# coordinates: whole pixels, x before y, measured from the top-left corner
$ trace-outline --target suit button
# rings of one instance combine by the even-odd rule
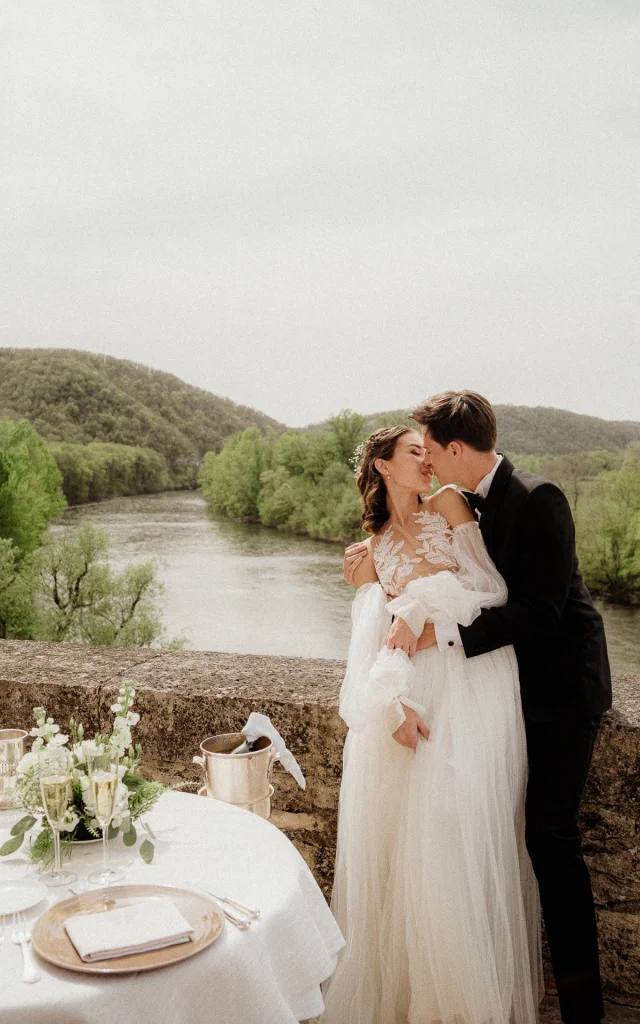
[[[448,646],[452,647],[453,645],[454,647],[455,643],[453,640],[449,640],[451,641],[448,641]]]

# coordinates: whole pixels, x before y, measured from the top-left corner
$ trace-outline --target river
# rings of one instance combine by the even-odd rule
[[[169,492],[160,494],[120,498],[67,509],[52,530],[89,521],[106,530],[112,540],[111,562],[116,569],[135,561],[155,560],[165,589],[162,601],[162,617],[169,638],[184,636],[186,648],[241,653],[289,655],[322,658],[346,658],[350,631],[350,609],[353,592],[341,579],[343,546],[323,543],[261,527],[209,518],[203,498],[197,492]],[[640,610],[602,604],[613,670],[617,673],[640,673]]]

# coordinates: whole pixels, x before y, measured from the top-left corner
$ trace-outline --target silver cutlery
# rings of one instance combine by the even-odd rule
[[[226,918],[238,928],[242,930],[248,929],[254,919],[255,911],[247,912],[248,908],[243,908],[243,912],[239,910],[240,905],[227,899],[222,899],[203,886],[199,888],[215,899],[220,906]]]
[[[257,920],[260,916],[260,911],[249,908],[235,900],[228,897],[216,897],[220,902],[228,904],[237,909],[242,914],[248,917],[252,920]]]
[[[38,982],[41,978],[41,974],[35,962],[30,948],[31,938],[31,932],[27,925],[24,913],[18,912],[13,914],[13,924],[11,938],[13,943],[20,946],[22,951],[24,967],[22,979],[24,983],[30,984]]]

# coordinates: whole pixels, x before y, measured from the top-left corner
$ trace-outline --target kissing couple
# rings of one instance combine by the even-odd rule
[[[597,1024],[603,1017],[595,911],[589,874],[582,855],[578,813],[601,717],[611,705],[611,685],[603,623],[580,576],[570,507],[561,489],[538,475],[518,470],[496,450],[497,422],[489,401],[471,391],[439,393],[411,413],[421,431],[402,426],[377,429],[358,451],[357,479],[367,540],[346,549],[344,578],[356,588],[351,642],[339,709],[348,726],[340,799],[335,881],[331,905],[346,940],[333,977],[325,984],[323,1024],[536,1024],[543,989],[539,922],[543,916],[564,1024]],[[435,475],[441,488],[429,497]]]

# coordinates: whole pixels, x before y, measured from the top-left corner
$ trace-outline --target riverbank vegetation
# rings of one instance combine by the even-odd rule
[[[373,427],[366,418],[346,411],[328,421],[325,430],[311,432],[290,430],[279,436],[265,436],[255,426],[231,437],[220,453],[208,452],[198,478],[211,511],[236,519],[255,522],[319,539],[349,541],[362,538],[360,501],[350,460],[358,443]],[[557,483],[565,492],[573,510],[581,569],[592,592],[619,602],[640,603],[640,441],[632,441],[624,451],[573,452],[566,455],[510,455],[517,467],[541,474]],[[404,422],[400,414],[394,422]]]
[[[163,643],[165,638],[156,604],[161,588],[152,562],[129,566],[119,573],[114,571],[108,562],[108,539],[105,532],[87,524],[74,531],[48,532],[49,523],[66,506],[62,475],[51,452],[31,426],[23,421],[0,420],[0,639],[64,640],[122,646],[146,646]]]
[[[95,442],[85,445],[62,442],[51,442],[48,447],[62,476],[62,487],[67,504],[74,505],[102,500],[107,498],[164,491],[176,486],[169,473],[164,457],[153,449],[120,444]]]

